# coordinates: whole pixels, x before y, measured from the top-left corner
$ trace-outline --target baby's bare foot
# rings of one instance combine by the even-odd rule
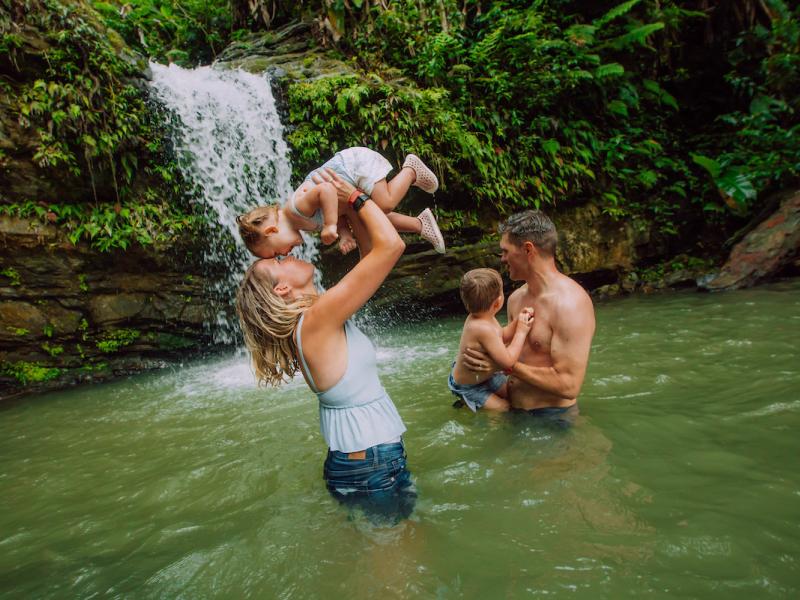
[[[340,238],[338,246],[340,251],[343,255],[347,254],[353,250],[357,247],[357,243],[355,239],[352,235],[348,236],[342,235]]]
[[[320,238],[324,244],[329,245],[335,242],[339,237],[337,230],[337,224],[327,225],[323,227],[320,233]]]

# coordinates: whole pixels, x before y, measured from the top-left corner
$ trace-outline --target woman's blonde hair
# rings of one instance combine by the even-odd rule
[[[300,316],[316,300],[315,296],[306,295],[296,299],[287,301],[275,292],[274,288],[277,283],[265,268],[257,269],[260,261],[256,261],[248,269],[238,290],[236,298],[236,309],[244,336],[245,343],[251,354],[258,382],[268,385],[277,386],[293,377],[299,370],[294,331]]]
[[[236,218],[240,235],[249,251],[254,252],[255,247],[261,239],[262,235],[262,229],[265,222],[273,219],[277,222],[277,213],[278,209],[277,205],[268,205],[255,208],[242,215],[238,215]]]

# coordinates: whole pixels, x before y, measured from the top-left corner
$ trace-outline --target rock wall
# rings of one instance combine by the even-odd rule
[[[74,246],[54,227],[3,216],[0,220],[0,400],[27,392],[51,389],[80,381],[95,380],[163,365],[165,360],[206,350],[210,347],[210,338],[204,324],[211,299],[205,294],[205,282],[199,262],[190,258],[199,256],[199,249],[186,245],[179,250],[136,247],[124,252],[99,253],[81,244]]]

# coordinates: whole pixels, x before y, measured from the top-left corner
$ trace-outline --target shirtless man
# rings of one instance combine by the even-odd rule
[[[501,262],[508,267],[510,278],[514,281],[526,281],[524,285],[512,293],[507,302],[508,320],[514,320],[524,306],[534,307],[534,322],[518,360],[511,369],[508,392],[512,407],[546,419],[562,427],[568,427],[578,413],[577,398],[585,376],[595,324],[593,305],[588,294],[578,283],[558,271],[555,262],[557,232],[551,220],[539,211],[528,210],[511,216],[500,228]],[[498,370],[480,350],[466,349],[464,360],[470,368],[478,372]]]

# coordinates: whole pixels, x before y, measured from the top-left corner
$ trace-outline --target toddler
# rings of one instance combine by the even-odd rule
[[[438,190],[438,181],[434,173],[415,155],[409,153],[400,172],[387,183],[386,176],[393,168],[388,160],[373,150],[362,147],[351,147],[336,153],[332,159],[310,173],[282,207],[270,206],[258,207],[237,218],[240,233],[248,248],[255,256],[266,258],[288,254],[294,246],[303,244],[299,231],[320,231],[322,243],[331,244],[338,239],[341,252],[346,254],[357,246],[345,218],[341,216],[335,187],[329,182],[315,183],[312,176],[330,168],[343,179],[364,192],[388,214],[389,219],[398,231],[416,233],[431,243],[440,254],[445,252],[444,241],[432,212],[426,208],[417,218],[392,212],[412,184],[431,194]]]
[[[460,398],[453,405],[457,407],[465,404],[474,412],[480,408],[502,411],[509,411],[510,405],[507,399],[506,377],[503,373],[482,374],[469,370],[463,363],[463,353],[467,347],[482,349],[496,363],[505,370],[511,368],[518,359],[533,322],[533,308],[527,307],[521,310],[518,318],[502,328],[494,316],[504,305],[501,275],[494,269],[481,268],[468,271],[461,279],[460,294],[465,307],[469,314],[463,327],[458,355],[448,379],[448,386],[451,392]]]

